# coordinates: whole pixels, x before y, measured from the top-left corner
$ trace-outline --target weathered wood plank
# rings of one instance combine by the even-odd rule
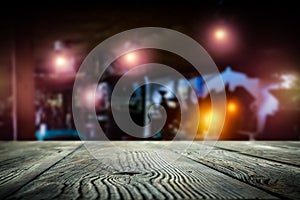
[[[300,142],[298,141],[256,141],[254,142],[258,144],[265,145],[275,146],[291,149],[300,149]]]
[[[252,198],[272,199],[277,198],[265,192],[239,181],[183,156],[176,160],[170,165],[164,165],[166,161],[161,158],[155,151],[157,146],[150,143],[152,142],[114,142],[112,147],[111,143],[102,143],[98,156],[100,160],[94,159],[84,147],[59,162],[28,184],[23,187],[16,193],[10,196],[9,199],[48,199],[52,198],[63,199],[215,199],[226,198],[228,199],[239,198],[254,199]],[[171,158],[178,155],[170,151],[166,150],[162,152]],[[127,150],[121,152],[115,149],[119,147]]]
[[[4,197],[9,195],[16,191],[21,187],[32,180],[40,174],[46,170],[54,164],[69,154],[77,148],[82,143],[78,142],[0,142],[0,197],[4,198]]]
[[[300,148],[292,147],[288,148],[282,147],[288,145],[288,143],[280,145],[270,144],[267,142],[259,142],[251,141],[247,142],[233,141],[224,141],[220,142],[216,142],[215,146],[223,149],[228,150],[239,152],[246,155],[249,155],[274,161],[293,165],[300,166]]]
[[[267,160],[250,156],[245,155],[238,152],[228,151],[222,149],[218,149],[218,147],[213,148],[210,153],[203,157],[202,152],[199,150],[207,147],[196,142],[188,150],[182,154],[196,161],[242,181],[265,190],[270,191],[275,194],[282,198],[286,199],[287,198],[296,199],[300,197],[300,171],[299,167],[288,165]],[[177,144],[167,147],[173,151],[177,152],[182,149],[184,145],[179,143],[175,143]]]

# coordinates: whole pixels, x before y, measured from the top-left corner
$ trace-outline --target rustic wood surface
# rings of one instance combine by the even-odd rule
[[[54,164],[69,154],[77,148],[81,143],[77,142],[66,142],[62,143],[50,142],[0,142],[0,167],[1,171],[0,182],[0,197],[4,197],[14,192],[18,189],[26,184],[42,173]]]
[[[89,142],[85,144],[78,142],[0,142],[0,199],[148,199],[293,199],[300,199],[300,147],[299,142],[206,142],[195,142],[189,146],[189,142],[180,141],[168,142],[124,141],[116,142]],[[88,143],[89,149],[85,149]]]
[[[254,186],[271,192],[282,198],[291,198],[300,197],[300,172],[299,167],[268,160],[239,153],[239,142],[223,142],[221,143],[216,143],[215,145],[205,157],[201,157],[201,151],[198,151],[206,145],[195,143],[187,150],[181,154],[184,155],[200,163],[210,167],[227,175]],[[178,152],[184,144],[178,143],[169,147],[173,152]],[[295,152],[291,153],[294,157],[294,161],[299,160],[300,153],[297,158],[294,153],[299,150],[295,149]],[[223,146],[230,146],[231,151],[224,150]],[[286,149],[280,149],[278,154],[282,156],[282,152]],[[266,147],[268,147],[269,143],[265,143]],[[259,142],[254,143],[252,142],[254,146]],[[233,151],[234,148],[237,151]],[[253,150],[252,152],[257,152]]]

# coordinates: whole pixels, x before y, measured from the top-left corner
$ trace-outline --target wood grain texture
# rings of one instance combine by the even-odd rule
[[[222,150],[217,147],[213,148],[210,153],[203,157],[200,150],[204,146],[194,143],[187,151],[182,154],[196,161],[237,179],[267,191],[270,191],[275,194],[281,198],[287,199],[288,198],[292,199],[296,199],[300,197],[300,171],[299,167],[284,164],[263,159],[242,154],[238,152]],[[177,152],[182,149],[182,144],[179,143],[175,146],[169,147],[173,151]]]
[[[49,199],[53,198],[60,199],[222,199],[251,199],[255,198],[268,199],[277,199],[270,194],[239,181],[183,156],[179,158],[170,165],[164,165],[166,161],[162,157],[166,156],[170,158],[178,155],[166,149],[162,153],[166,155],[158,155],[156,151],[156,144],[144,142],[116,142],[112,144],[102,143],[98,156],[99,160],[94,159],[87,150],[83,147],[54,165],[51,168],[23,187],[16,193],[11,196],[7,199]],[[124,151],[117,151],[116,146]]]
[[[297,148],[299,149],[300,147],[300,142],[298,141],[255,141],[255,143],[260,144],[274,146],[278,146],[280,147],[292,149]]]
[[[0,142],[0,197],[3,198],[16,191],[23,186],[32,180],[40,174],[49,168],[54,164],[69,154],[77,148],[81,144],[77,142],[12,142]]]
[[[227,150],[239,152],[243,154],[257,157],[277,162],[279,162],[296,166],[300,166],[300,148],[296,147],[299,144],[295,143],[275,142],[268,143],[270,142],[257,142],[251,141],[247,142],[233,141],[221,141],[223,142],[218,142],[214,145],[217,147]]]

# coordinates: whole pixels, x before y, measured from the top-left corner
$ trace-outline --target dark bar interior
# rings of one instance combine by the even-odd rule
[[[299,199],[300,195],[300,55],[300,31],[299,27],[300,13],[297,1],[269,0],[261,1],[203,0],[197,1],[121,1],[42,2],[38,3],[7,1],[0,6],[0,199]]]
[[[49,5],[27,7],[23,9],[8,6],[7,11],[2,7],[1,20],[1,81],[0,112],[1,140],[79,139],[72,117],[72,90],[77,71],[85,58],[91,50],[106,39],[118,33],[129,29],[141,27],[162,27],[172,29],[188,35],[201,44],[215,62],[224,81],[227,98],[228,110],[222,133],[218,139],[231,140],[299,140],[299,73],[298,40],[299,32],[297,25],[299,17],[291,2],[285,3],[281,1],[259,3],[253,2],[209,1],[184,5],[173,3],[156,4],[144,3],[118,3],[114,4],[100,3]],[[199,120],[199,129],[196,138],[201,140],[209,115],[210,97],[205,94],[205,80],[210,74],[199,74],[187,60],[171,52],[154,49],[144,49],[130,55],[132,60],[126,61],[126,56],[121,57],[113,62],[99,83],[103,89],[98,91],[95,102],[97,117],[108,120],[100,122],[111,139],[120,140],[133,139],[117,128],[109,110],[110,95],[117,80],[132,67],[150,62],[161,63],[172,67],[184,76],[196,92],[200,110],[203,114]],[[158,91],[165,89],[150,85],[150,97],[145,100],[145,90],[141,88],[138,96],[133,97],[131,103],[140,103],[130,108],[134,120],[141,125],[145,122],[144,113],[148,109],[145,105],[162,103]],[[178,109],[175,96],[167,92],[165,101],[173,106],[168,122],[173,128],[180,120],[180,114],[176,113]],[[174,80],[170,77],[166,81],[180,96],[189,95],[187,85],[181,80]],[[46,134],[45,138],[39,136],[41,130]],[[186,103],[194,101],[187,96]],[[161,135],[154,139],[165,139]],[[109,97],[101,97],[101,92]],[[139,57],[135,62],[135,56]],[[192,110],[186,110],[192,114]]]

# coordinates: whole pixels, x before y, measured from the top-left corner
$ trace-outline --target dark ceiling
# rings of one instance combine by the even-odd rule
[[[53,50],[53,42],[60,39],[67,44],[76,57],[78,67],[91,49],[104,40],[117,33],[133,28],[151,26],[170,28],[186,34],[197,40],[200,44],[204,46],[222,71],[229,64],[235,69],[245,72],[252,76],[264,76],[282,70],[299,70],[299,27],[299,13],[293,1],[242,1],[213,0],[207,1],[184,3],[167,2],[135,3],[118,2],[106,3],[97,2],[74,3],[58,3],[30,6],[21,3],[1,8],[1,26],[5,29],[3,34],[9,35],[15,26],[24,25],[32,30],[32,34],[25,37],[32,41],[37,72],[47,70],[47,61]],[[235,51],[227,54],[221,55],[210,49],[206,31],[214,24],[223,24],[232,26],[238,32],[239,42]],[[183,64],[174,57],[167,56],[160,60],[178,67]],[[4,40],[1,50],[1,56],[8,55]],[[6,41],[7,36],[1,38]]]

